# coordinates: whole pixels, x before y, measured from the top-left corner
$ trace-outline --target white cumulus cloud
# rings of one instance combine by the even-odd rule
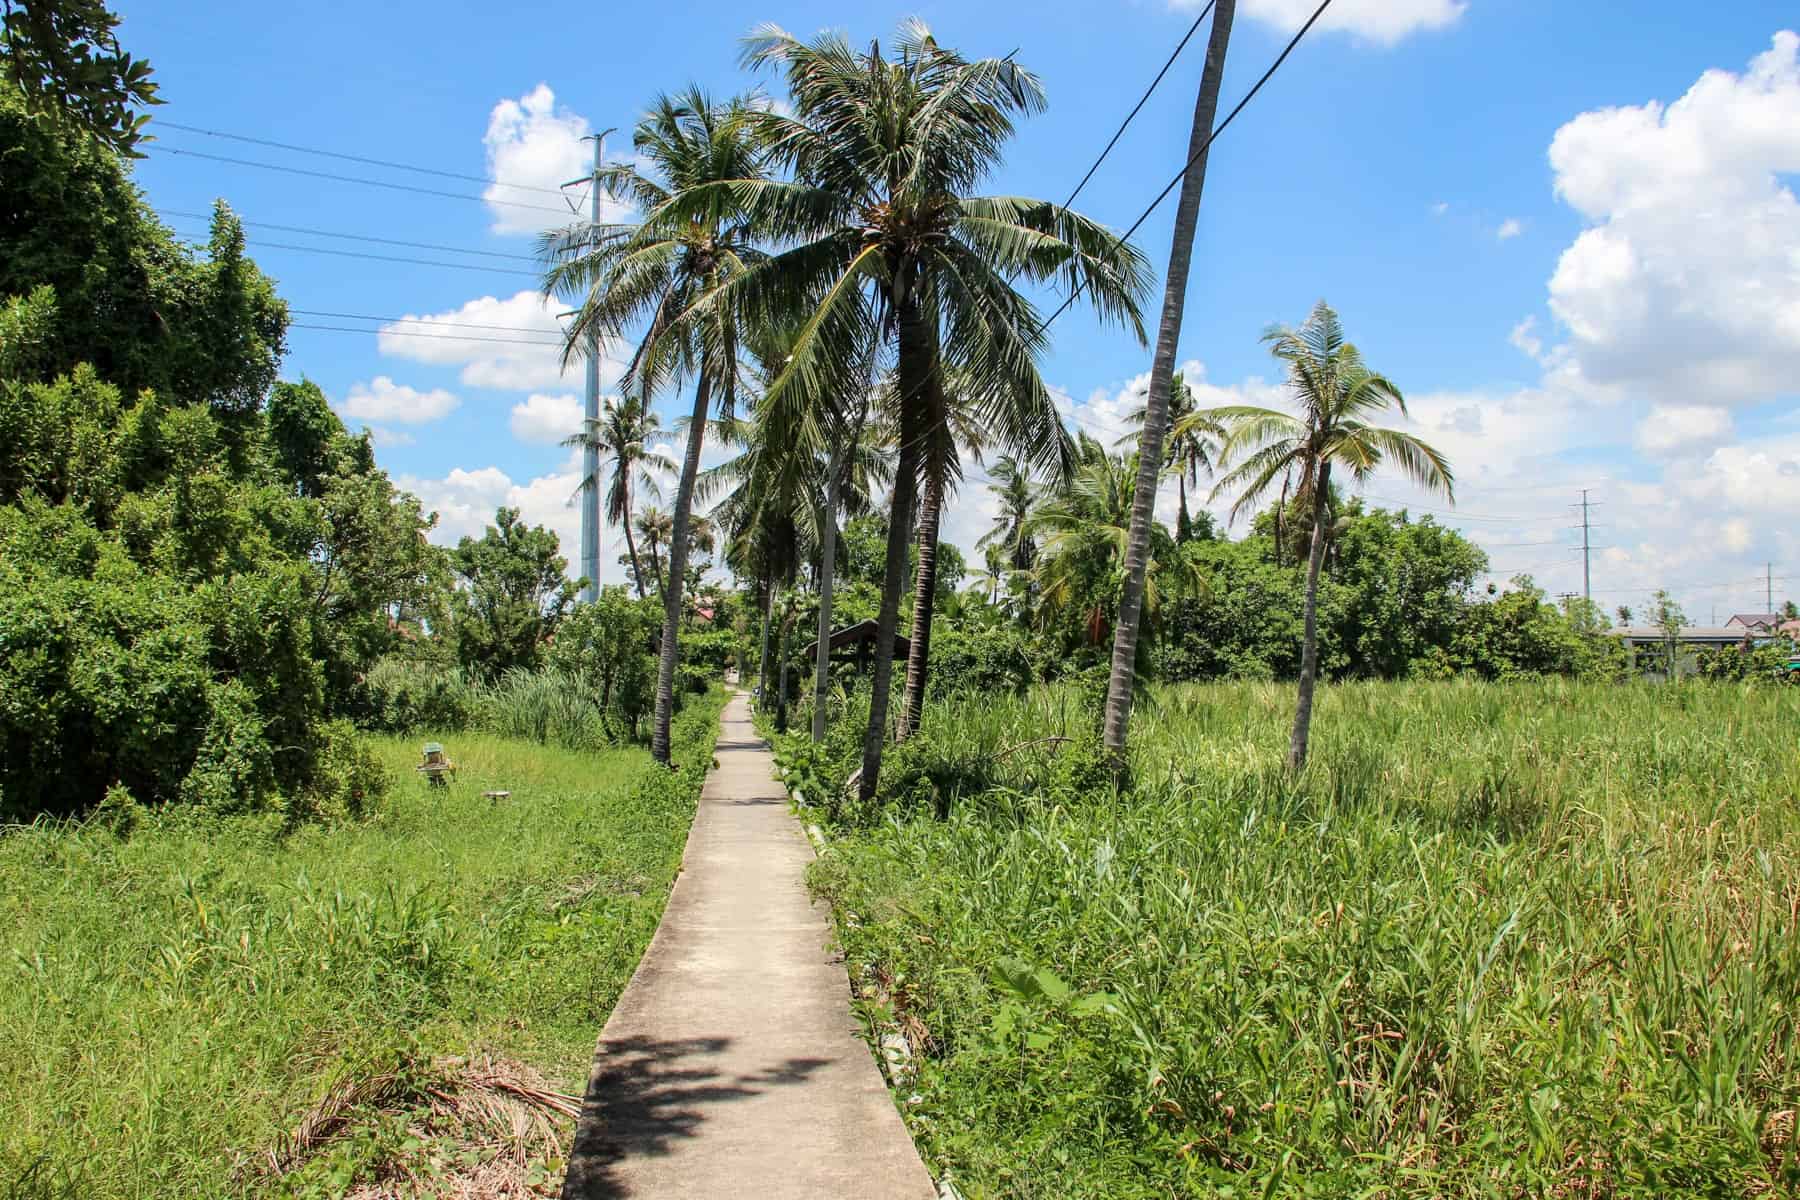
[[[578,360],[565,371],[562,365],[562,305],[533,290],[522,290],[508,297],[481,296],[449,311],[422,314],[408,313],[403,319],[380,327],[377,346],[382,354],[434,365],[461,367],[459,379],[466,386],[522,391],[551,389],[580,379],[584,368]],[[616,383],[623,369],[623,362],[605,354],[602,364],[602,387]]]
[[[492,108],[483,141],[492,184],[482,192],[494,219],[492,230],[501,234],[528,234],[586,219],[591,211],[586,186],[563,188],[564,184],[591,174],[593,163],[592,130],[588,120],[557,102],[554,90],[542,82],[519,98],[502,100]],[[628,216],[630,207],[602,197],[601,220],[616,221]]]
[[[1800,203],[1782,177],[1800,170],[1800,35],[1785,31],[1741,73],[1709,70],[1678,100],[1588,111],[1565,124],[1554,137],[1549,154],[1557,194],[1591,223],[1563,253],[1549,284],[1550,306],[1568,336],[1568,348],[1580,373],[1595,383],[1631,388],[1667,404],[1750,404],[1791,393],[1800,374]]]
[[[382,375],[368,382],[353,384],[339,408],[344,415],[360,421],[400,424],[420,424],[442,419],[460,404],[456,395],[442,389],[421,391],[406,385],[396,384],[391,377]]]
[[[1521,235],[1524,230],[1523,222],[1516,218],[1506,218],[1499,226],[1496,231],[1496,238],[1503,241],[1512,239]]]
[[[1465,0],[1336,0],[1313,27],[1317,30],[1345,32],[1372,43],[1391,46],[1412,33],[1446,28],[1460,19],[1467,7]],[[1298,30],[1318,7],[1312,0],[1246,0],[1242,12],[1247,16],[1286,34]],[[1171,0],[1174,7],[1198,9],[1204,0]]]
[[[1636,445],[1647,454],[1660,457],[1685,451],[1691,452],[1728,441],[1734,430],[1731,414],[1725,408],[1703,405],[1655,405],[1637,427]]]
[[[515,437],[526,442],[555,444],[579,431],[581,427],[583,403],[581,398],[573,394],[556,394],[533,393],[523,402],[513,405],[510,416],[510,429]]]

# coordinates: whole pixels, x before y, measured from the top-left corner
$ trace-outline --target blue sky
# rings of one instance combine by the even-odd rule
[[[1462,482],[1455,524],[1486,545],[1499,572],[1525,567],[1553,591],[1581,587],[1573,502],[1586,485],[1596,501],[1595,599],[1641,606],[1649,587],[1671,586],[1696,618],[1761,606],[1764,563],[1800,576],[1800,423],[1791,415],[1800,371],[1800,79],[1791,7],[1774,3],[1577,5],[1536,0],[1340,0],[1213,151],[1181,351],[1214,397],[1278,401],[1257,335],[1272,321],[1297,322],[1320,296],[1333,302],[1366,355],[1413,399],[1415,426],[1451,454]],[[443,514],[442,538],[478,530],[497,503],[515,503],[575,544],[569,456],[554,441],[572,427],[580,375],[557,379],[552,349],[446,337],[442,325],[409,324],[378,338],[382,323],[318,312],[492,325],[483,338],[544,340],[555,321],[532,296],[529,255],[533,230],[556,214],[482,201],[557,206],[547,187],[582,172],[581,134],[616,125],[615,152],[649,97],[694,81],[722,96],[759,82],[737,66],[738,38],[762,20],[803,35],[833,26],[864,42],[916,14],[966,54],[1015,53],[1045,81],[1051,108],[1024,125],[990,190],[1063,199],[1196,13],[1184,3],[687,4],[496,9],[490,4],[239,5],[204,0],[120,0],[127,46],[155,64],[165,99],[139,180],[156,208],[198,214],[222,196],[248,221],[253,252],[306,325],[355,326],[361,334],[295,328],[285,373],[317,380],[352,423],[379,429],[381,462]],[[1203,29],[1075,206],[1120,228],[1179,167],[1205,38]],[[1068,400],[1070,422],[1110,436],[1149,353],[1075,309],[1060,319],[1044,375]],[[1223,101],[1234,104],[1312,6],[1304,0],[1241,0]],[[170,129],[166,122],[425,167],[473,178],[427,176]],[[179,149],[461,194],[434,197],[169,153]],[[975,464],[947,532],[968,547],[989,511]],[[1163,207],[1138,235],[1161,274],[1173,213]],[[444,245],[456,253],[298,234],[277,225]],[[463,264],[454,268],[288,250],[268,242]],[[1381,498],[1417,499],[1391,479],[1368,488]],[[176,230],[203,237],[203,223],[172,217]]]

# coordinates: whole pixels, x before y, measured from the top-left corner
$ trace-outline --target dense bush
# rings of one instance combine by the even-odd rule
[[[1029,643],[1021,631],[1008,627],[965,629],[947,626],[934,632],[930,648],[929,686],[934,696],[943,697],[966,691],[1019,692],[1033,683],[1034,675]]]
[[[739,638],[732,630],[724,628],[710,628],[702,631],[683,631],[680,640],[680,661],[685,666],[691,666],[704,673],[710,679],[721,678],[727,666],[735,662],[739,649]]]
[[[1746,681],[1771,684],[1788,682],[1788,664],[1795,656],[1795,649],[1784,640],[1762,646],[1734,646],[1702,651],[1696,657],[1696,672],[1701,678],[1731,682]]]
[[[431,522],[375,468],[369,439],[351,437],[313,384],[275,384],[287,318],[271,284],[244,255],[242,226],[221,205],[204,256],[186,248],[147,210],[118,160],[69,129],[24,118],[11,91],[0,86],[0,140],[9,150],[0,181],[0,535],[0,816],[81,812],[113,791],[143,804],[183,801],[220,812],[278,807],[295,816],[354,812],[380,785],[332,720],[352,712],[359,674],[396,643],[443,577],[439,553],[423,541]]]

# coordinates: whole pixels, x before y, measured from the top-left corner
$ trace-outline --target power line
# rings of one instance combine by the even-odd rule
[[[423,174],[555,195],[561,195],[557,189],[525,184],[507,183],[487,177],[314,148],[267,139],[191,126],[157,118],[153,124],[159,127],[199,134],[250,144]]]
[[[566,217],[570,215],[566,208],[561,209],[516,201],[493,199],[473,194],[448,191],[386,181],[350,176],[283,165],[241,159],[193,150],[180,149],[158,143],[147,146],[150,151],[204,159],[333,181],[353,183],[430,196],[470,200],[482,203],[553,213]]]
[[[480,264],[447,262],[320,247],[299,245],[255,239],[250,239],[249,244],[260,247],[316,253],[350,258],[455,269],[537,276],[538,272],[517,268]]]
[[[1116,145],[1128,127],[1149,100],[1201,24],[1211,12],[1216,0],[1208,1],[1130,112],[1121,123],[1099,155],[1060,207],[1066,211],[1085,187]]]
[[[535,256],[512,253],[427,243],[293,226],[275,223],[249,220],[239,217],[240,223],[250,227],[271,229],[287,232],[437,251],[474,255],[537,263]],[[211,221],[211,214],[165,209],[157,209],[165,217]]]
[[[1223,133],[1276,72],[1333,1],[1323,0],[1305,24],[1299,29],[1272,63],[1227,116],[1124,233],[1117,237],[1105,257],[1109,261],[1170,193],[1179,185],[1192,165],[1209,152],[1210,147]],[[1073,303],[1088,284],[1084,278],[1050,317],[1039,326],[1039,333],[1045,332]]]
[[[290,324],[289,328],[295,328],[324,331],[420,338],[432,340],[453,340],[463,342],[477,342],[562,348],[562,340],[549,341],[422,333],[324,325],[296,322]]]
[[[327,311],[290,308],[290,312],[308,316],[388,323],[407,323],[446,327],[522,333],[548,333],[549,331],[527,327],[458,322],[426,318],[381,316]]]

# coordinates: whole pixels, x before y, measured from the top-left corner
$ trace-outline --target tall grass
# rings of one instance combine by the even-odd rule
[[[676,730],[695,766],[676,775],[653,766],[640,748],[585,754],[477,733],[446,738],[460,775],[449,789],[429,789],[413,775],[418,739],[378,738],[373,744],[396,781],[389,798],[368,820],[282,832],[274,823],[205,821],[175,810],[147,815],[127,839],[96,825],[33,825],[0,834],[0,1192],[115,1197],[268,1194],[232,1173],[342,1081],[444,1056],[500,1055],[544,1072],[556,1086],[579,1093],[593,1041],[655,927],[679,858],[715,727],[718,695],[683,712]]]
[[[600,705],[598,685],[578,675],[548,669],[539,671],[514,670],[489,683],[452,668],[438,668],[391,659],[376,663],[363,682],[362,725],[373,730],[430,736],[473,730],[574,750],[596,750],[629,741],[629,722],[617,713],[609,713]]]
[[[1089,720],[1060,693],[944,704],[925,723],[935,804],[891,809],[875,824],[845,824],[815,878],[834,903],[874,1021],[898,1021],[926,1051],[908,1119],[929,1155],[972,1197],[1233,1195],[1430,1196],[1789,1194],[1800,1187],[1793,1126],[1800,1095],[1800,764],[1794,752],[1800,694],[1762,687],[1613,687],[1547,684],[1351,685],[1324,692],[1311,768],[1296,780],[1281,769],[1291,690],[1254,684],[1161,689],[1135,716],[1134,791],[1119,797],[1081,768]],[[1075,742],[1027,744],[1060,733]]]

